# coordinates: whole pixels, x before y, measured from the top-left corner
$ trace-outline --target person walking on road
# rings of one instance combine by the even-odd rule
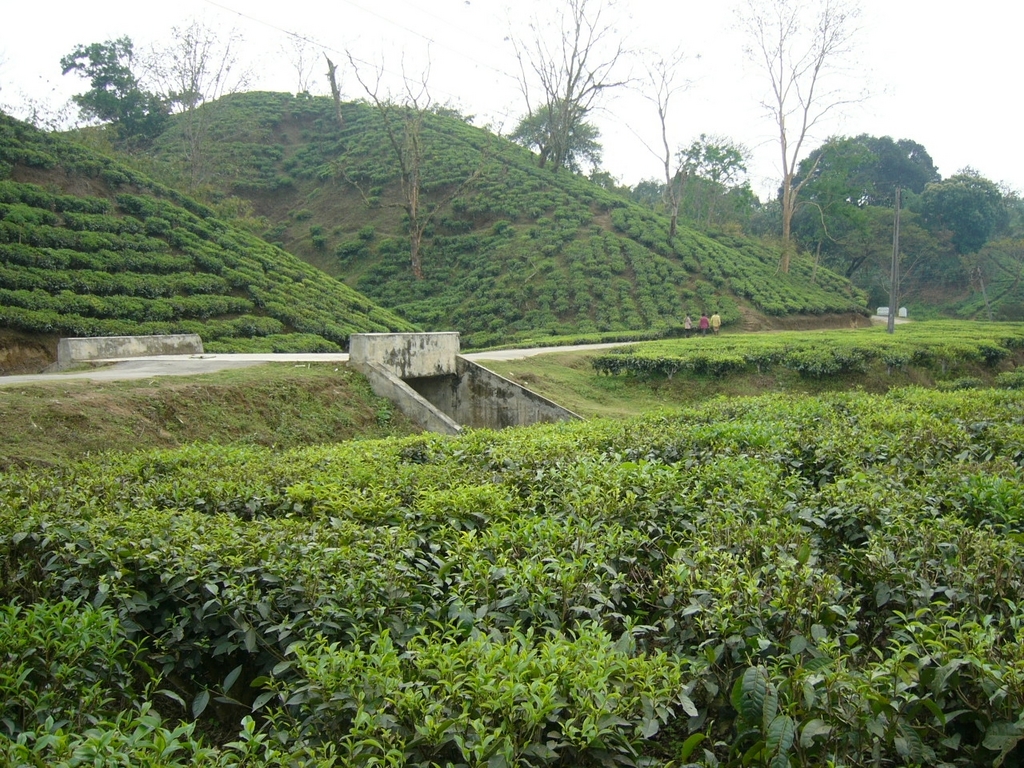
[[[707,316],[706,312],[701,315],[698,325],[702,336],[705,336],[710,325],[708,316]]]
[[[719,314],[716,311],[710,318],[710,327],[714,335],[718,335],[721,324],[721,319]]]

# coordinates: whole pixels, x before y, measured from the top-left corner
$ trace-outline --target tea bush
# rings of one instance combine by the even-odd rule
[[[180,332],[185,324],[208,340],[231,336],[246,338],[247,324],[229,325],[238,314],[257,315],[277,324],[274,333],[284,336],[293,333],[320,336],[319,345],[296,337],[300,349],[279,338],[273,346],[291,351],[340,348],[352,332],[410,330],[413,326],[296,258],[216,218],[214,211],[132,172],[109,176],[113,161],[0,115],[0,161],[27,162],[26,146],[47,146],[69,173],[101,174],[112,187],[109,199],[56,194],[40,186],[0,178],[0,322],[23,331],[85,336]]]
[[[1024,587],[1024,402],[1017,390],[938,391],[903,387],[881,397],[862,393],[732,399],[626,421],[600,421],[320,446],[291,451],[198,445],[172,451],[96,456],[72,465],[10,471],[0,477],[0,595],[17,621],[60,604],[67,634],[93,632],[86,659],[103,659],[123,647],[121,668],[152,686],[128,688],[128,679],[82,660],[79,679],[106,673],[97,695],[111,700],[91,721],[60,688],[24,692],[11,698],[61,694],[67,727],[32,721],[2,742],[7,754],[50,749],[41,742],[80,746],[102,738],[143,760],[151,743],[177,733],[174,755],[229,765],[243,744],[259,743],[252,765],[310,761],[412,764],[575,765],[698,763],[707,766],[754,764],[1011,764],[1019,756],[1024,692],[1021,591]],[[176,698],[186,707],[153,722],[146,703]],[[126,744],[125,728],[145,720],[137,748]]]
[[[967,329],[960,323],[955,330],[961,340],[955,344],[947,343],[954,324],[936,321],[901,327],[899,336],[894,338],[879,328],[859,330],[805,333],[788,332],[766,335],[704,337],[666,341],[613,350],[595,357],[592,364],[597,371],[614,375],[623,373],[646,377],[670,377],[679,370],[721,376],[731,371],[750,370],[765,372],[776,366],[789,369],[808,379],[824,379],[863,372],[873,360],[884,364],[889,374],[910,365],[928,366],[943,375],[962,366],[980,364],[993,368],[1019,349],[1024,335],[1017,326],[1010,324],[979,324]],[[938,384],[949,389],[979,387],[981,380],[962,378]],[[1002,372],[1004,382],[1013,381]]]

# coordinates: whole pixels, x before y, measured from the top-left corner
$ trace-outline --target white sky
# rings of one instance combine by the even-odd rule
[[[22,117],[28,98],[56,107],[87,84],[76,75],[61,76],[59,60],[76,46],[129,35],[139,50],[168,40],[171,26],[183,26],[195,18],[225,33],[234,28],[246,38],[242,59],[255,70],[253,89],[295,91],[298,80],[289,56],[282,53],[290,31],[313,41],[340,65],[346,49],[365,61],[384,61],[387,70],[419,72],[429,53],[431,95],[477,117],[475,122],[510,131],[526,109],[516,78],[518,70],[508,35],[556,4],[548,0],[377,0],[179,0],[149,4],[136,0],[0,0],[0,105]],[[1020,124],[1024,111],[1018,84],[1021,68],[1020,33],[1024,26],[1024,4],[1018,0],[975,0],[968,4],[944,0],[861,0],[857,56],[852,62],[850,95],[866,89],[871,95],[819,129],[808,144],[811,150],[830,135],[867,133],[916,140],[927,149],[944,178],[969,164],[990,179],[1024,191],[1024,160]],[[694,84],[671,102],[670,143],[684,146],[701,133],[726,135],[751,149],[750,181],[763,200],[777,188],[780,164],[774,126],[759,103],[767,95],[766,75],[744,56],[745,39],[736,22],[736,0],[619,0],[614,11],[629,46],[638,52],[668,54],[679,47],[690,56],[685,71]],[[594,120],[601,130],[605,169],[626,185],[662,174],[659,162],[643,145],[658,146],[660,129],[653,106],[635,94],[620,92]],[[323,60],[317,61],[313,93],[328,93]],[[361,96],[356,79],[346,72],[342,86],[346,99]]]

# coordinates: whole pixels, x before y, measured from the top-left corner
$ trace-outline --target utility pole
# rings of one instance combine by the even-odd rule
[[[888,334],[894,334],[895,321],[899,296],[899,243],[900,221],[900,189],[898,185],[895,190],[895,206],[893,250],[891,269],[889,307],[887,329]]]

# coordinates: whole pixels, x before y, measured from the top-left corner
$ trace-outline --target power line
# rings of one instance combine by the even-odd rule
[[[312,44],[326,51],[340,55],[351,56],[356,63],[369,67],[379,68],[381,72],[396,78],[403,78],[404,74],[370,62],[344,51],[303,34],[283,27],[277,24],[236,9],[215,0],[204,0],[207,4],[256,24],[269,28],[295,39]],[[440,48],[512,82],[518,82],[517,78],[506,71],[471,56],[462,51],[401,23],[390,17],[370,8],[365,7],[351,0],[340,0],[345,4],[363,13],[377,18],[387,24],[422,40],[426,43]],[[455,29],[465,36],[472,34],[422,8],[415,8],[421,13],[439,22]],[[441,88],[437,90],[451,101],[459,101],[461,96]]]

